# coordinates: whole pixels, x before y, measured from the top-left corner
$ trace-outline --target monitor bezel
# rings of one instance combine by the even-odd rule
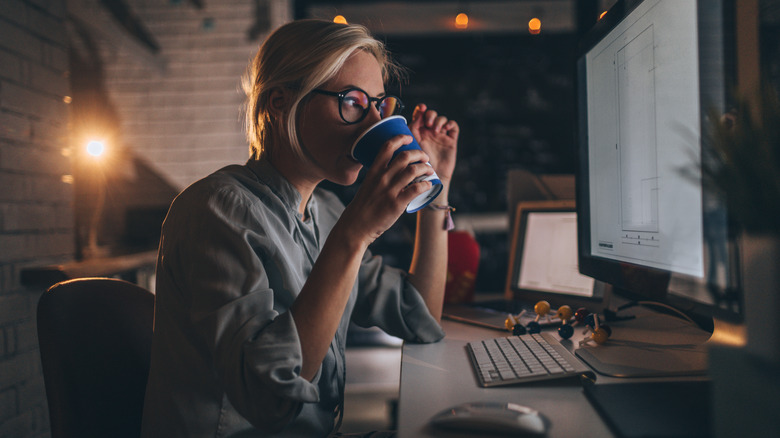
[[[619,0],[580,41],[576,62],[576,89],[578,118],[576,126],[576,140],[578,156],[577,170],[575,175],[578,225],[578,261],[580,272],[611,285],[615,294],[634,300],[649,300],[662,302],[673,306],[697,318],[700,323],[710,329],[712,317],[735,323],[741,323],[744,318],[743,312],[724,309],[716,305],[696,301],[674,293],[669,289],[673,276],[685,276],[660,269],[599,257],[591,254],[589,185],[587,119],[587,90],[581,85],[586,74],[585,55],[645,0]],[[726,111],[733,96],[736,82],[734,0],[719,0],[721,15],[714,17],[711,11],[712,2],[697,2],[698,36],[700,49],[699,70],[702,123],[702,133],[706,130],[704,117],[712,107],[712,102],[724,102],[722,110]],[[701,47],[712,43],[706,27],[701,24],[703,20],[719,19],[723,28],[723,56],[718,65],[725,80],[717,95],[712,94],[710,85],[712,61],[702,54]],[[740,276],[738,260],[739,256],[736,227],[729,223],[728,244],[732,267],[732,288],[739,290]],[[705,197],[716,196],[714,192],[705,187]],[[738,304],[740,309],[745,309],[741,299]]]

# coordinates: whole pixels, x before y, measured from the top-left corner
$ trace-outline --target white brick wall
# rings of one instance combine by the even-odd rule
[[[61,153],[67,146],[68,109],[62,98],[70,93],[66,74],[68,67],[64,0],[0,0],[0,437],[39,437],[48,435],[48,413],[37,345],[35,311],[41,290],[26,290],[19,282],[19,273],[22,267],[68,261],[74,256],[73,191],[70,185],[62,182],[62,176],[71,173],[69,159]]]
[[[186,1],[176,5],[168,0],[133,0],[129,2],[162,49],[152,61],[141,59],[118,42],[105,42],[104,51],[107,85],[111,99],[120,115],[125,143],[137,154],[146,158],[169,183],[180,189],[227,164],[242,163],[248,158],[248,149],[243,130],[243,116],[240,112],[244,96],[240,86],[240,79],[266,33],[251,42],[246,35],[254,22],[255,1],[246,0],[206,1],[204,9],[199,10]],[[281,24],[291,17],[289,0],[260,0],[264,13],[271,13],[272,28]]]
[[[161,46],[160,54],[150,55],[118,28],[96,0],[0,0],[0,437],[43,437],[49,435],[48,413],[37,345],[35,310],[42,290],[29,290],[20,285],[20,271],[26,267],[65,262],[74,258],[74,188],[62,178],[72,173],[70,159],[64,151],[69,147],[69,109],[62,98],[69,96],[68,65],[69,34],[66,21],[69,14],[88,18],[92,35],[99,40],[110,98],[120,117],[125,145],[170,183],[181,188],[224,165],[245,161],[248,154],[243,132],[241,75],[266,33],[253,42],[246,38],[255,14],[255,0],[206,1],[206,8],[198,10],[185,0],[177,4],[168,0],[127,0]],[[291,0],[259,0],[271,29],[291,19]]]
[[[68,66],[69,33],[66,21],[69,14],[87,18],[91,33],[100,43],[110,98],[119,113],[125,146],[178,189],[227,164],[245,161],[248,155],[240,109],[243,99],[239,79],[265,34],[253,42],[246,38],[255,14],[255,0],[209,0],[201,11],[184,0],[178,4],[169,0],[127,0],[161,46],[159,54],[153,56],[121,31],[96,0],[0,0],[0,437],[41,437],[49,435],[48,413],[37,345],[35,310],[42,290],[28,290],[20,284],[20,271],[25,267],[65,262],[74,256],[74,189],[62,179],[72,173],[70,159],[64,152],[69,145],[68,106],[62,99],[69,95]],[[260,0],[265,20],[273,28],[291,19],[290,0]]]

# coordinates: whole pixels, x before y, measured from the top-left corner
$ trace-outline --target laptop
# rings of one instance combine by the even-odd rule
[[[604,284],[579,273],[577,262],[577,228],[575,204],[573,200],[520,202],[516,205],[505,290],[503,299],[483,302],[448,304],[444,306],[443,317],[454,320],[500,330],[507,330],[505,323],[508,314],[520,315],[520,324],[525,325],[539,316],[532,310],[538,301],[548,301],[554,309],[562,305],[568,305],[574,310],[582,306],[594,311],[603,302]],[[548,315],[537,318],[541,326],[560,325],[560,320]]]

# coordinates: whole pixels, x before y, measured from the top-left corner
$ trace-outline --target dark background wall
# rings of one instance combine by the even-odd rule
[[[574,117],[574,59],[577,39],[573,34],[532,36],[525,33],[413,38],[389,38],[387,44],[398,60],[411,71],[409,84],[401,87],[402,98],[412,106],[422,101],[458,122],[461,128],[458,165],[454,179],[451,200],[462,213],[506,212],[506,174],[509,169],[521,167],[537,173],[573,173],[575,162],[573,123]]]
[[[577,39],[575,33],[530,36],[527,32],[503,34],[470,34],[439,36],[388,36],[385,41],[394,58],[408,70],[408,82],[389,86],[389,92],[399,94],[407,107],[405,117],[410,117],[414,106],[421,102],[458,122],[461,129],[457,164],[450,194],[450,204],[456,207],[455,221],[458,226],[458,215],[507,213],[507,171],[519,168],[542,174],[574,173],[576,159],[574,137],[574,67]],[[476,232],[476,238],[480,244],[481,260],[477,280],[477,290],[497,293],[504,288],[509,235],[504,232]],[[410,263],[415,224],[413,215],[405,215],[394,227],[374,244],[373,249],[397,267],[406,267]],[[358,188],[327,185],[347,202]]]

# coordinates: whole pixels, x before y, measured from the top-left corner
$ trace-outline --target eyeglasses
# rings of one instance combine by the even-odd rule
[[[339,113],[342,119],[348,124],[355,124],[360,122],[365,119],[370,109],[371,103],[375,101],[375,105],[382,119],[393,115],[400,114],[404,107],[400,99],[396,96],[388,95],[380,98],[370,97],[364,90],[357,88],[351,88],[340,92],[333,92],[320,89],[315,89],[311,91],[321,94],[336,97],[339,99]]]

